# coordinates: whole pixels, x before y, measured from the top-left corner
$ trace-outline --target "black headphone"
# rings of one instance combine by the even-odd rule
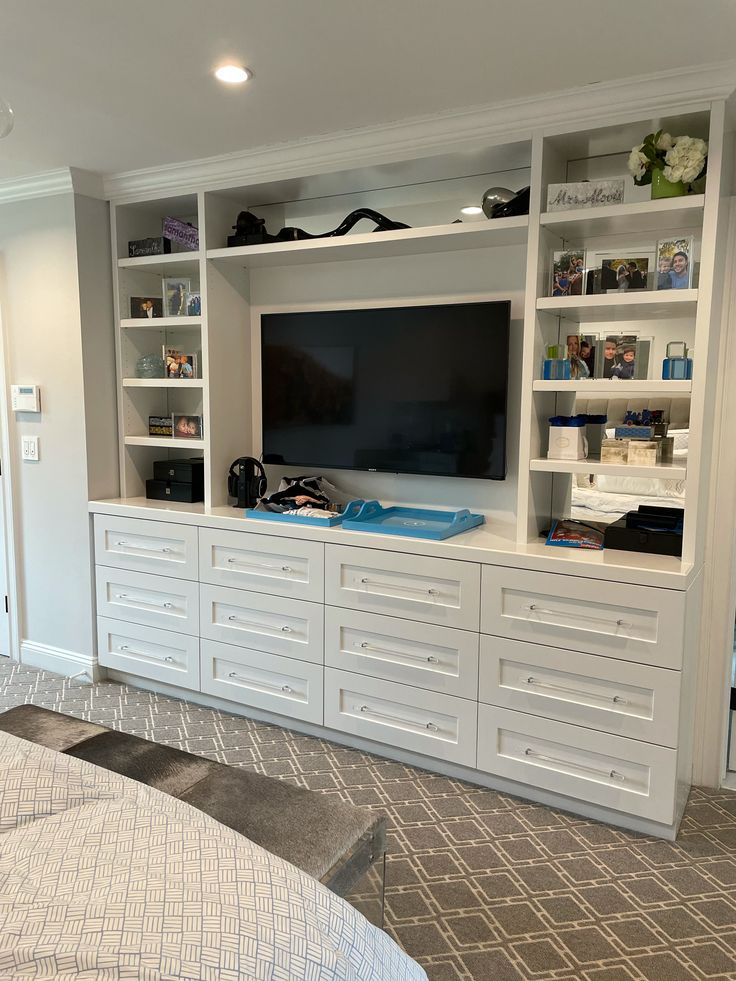
[[[227,480],[228,494],[237,500],[236,507],[250,508],[255,507],[259,500],[265,495],[267,488],[267,477],[263,466],[260,461],[252,457],[242,457],[237,459],[231,464]]]

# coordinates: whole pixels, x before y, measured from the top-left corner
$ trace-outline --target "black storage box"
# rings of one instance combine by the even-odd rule
[[[154,479],[146,481],[146,497],[150,499],[167,500],[190,503],[204,501],[204,462],[202,457],[157,461],[153,465]]]
[[[638,510],[629,512],[617,521],[607,526],[604,535],[604,548],[608,548],[681,557],[684,511],[680,508],[669,508],[640,505]]]
[[[162,236],[158,237],[152,237],[139,240],[129,241],[128,245],[129,249],[129,257],[133,258],[167,254],[171,254],[171,240],[165,237]]]

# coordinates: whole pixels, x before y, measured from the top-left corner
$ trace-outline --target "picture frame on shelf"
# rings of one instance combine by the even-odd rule
[[[623,381],[647,378],[652,344],[652,338],[643,338],[633,334],[620,335],[608,334],[601,337],[598,342],[600,353],[596,367],[597,377],[615,381]]]
[[[201,316],[201,293],[197,291],[187,293],[187,306],[186,311],[188,316],[193,317],[197,317]]]
[[[575,333],[566,335],[565,340],[567,357],[570,362],[570,380],[582,380],[594,377],[595,369],[595,359],[598,339],[596,335],[587,335]]]
[[[203,417],[200,415],[191,415],[179,414],[173,413],[172,418],[173,437],[176,439],[203,439]]]
[[[164,316],[169,317],[182,316],[186,316],[187,312],[187,299],[191,289],[191,283],[189,279],[175,277],[163,278],[163,300]]]
[[[658,240],[656,252],[657,270],[656,290],[677,289],[687,289],[692,288],[694,263],[694,240],[692,236]]]
[[[163,317],[163,301],[161,297],[130,297],[130,315],[131,319],[155,319]]]
[[[197,358],[196,354],[182,352],[176,349],[169,348],[164,345],[163,350],[163,358],[165,366],[165,377],[171,379],[191,380],[198,378],[197,369]]]
[[[559,297],[582,295],[585,281],[586,251],[578,249],[568,249],[553,252],[552,261],[552,277],[550,287],[550,296]]]
[[[638,248],[588,251],[587,256],[586,295],[596,295],[635,291],[639,292],[654,289],[655,283],[653,273],[655,257],[655,249]]]

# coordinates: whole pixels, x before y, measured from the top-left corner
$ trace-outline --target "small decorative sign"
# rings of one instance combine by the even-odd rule
[[[625,181],[621,179],[600,180],[575,182],[548,185],[547,200],[547,212],[565,211],[580,208],[588,208],[622,204],[624,200]]]
[[[163,220],[163,235],[168,238],[177,246],[185,251],[196,251],[199,247],[199,240],[198,229],[191,224],[173,217],[165,217]]]

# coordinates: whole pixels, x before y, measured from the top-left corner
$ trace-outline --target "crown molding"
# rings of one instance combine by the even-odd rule
[[[44,173],[0,182],[0,204],[68,193],[76,193],[101,199],[105,197],[104,185],[101,175],[77,168],[70,167],[51,171]]]
[[[684,68],[487,105],[466,108],[374,126],[197,160],[109,175],[103,179],[105,196],[113,201],[134,200],[187,191],[210,190],[330,172],[334,170],[372,166],[450,151],[460,151],[530,139],[533,131],[579,129],[586,124],[594,124],[603,115],[612,120],[611,106],[635,106],[643,112],[661,113],[701,108],[716,100],[727,99],[736,89],[736,61],[711,65]]]

